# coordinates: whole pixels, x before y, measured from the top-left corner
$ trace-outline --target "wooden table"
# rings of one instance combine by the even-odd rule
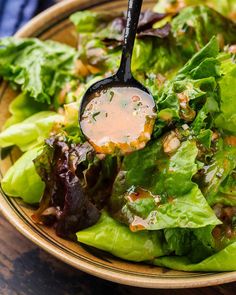
[[[228,284],[215,287],[202,288],[198,289],[176,290],[160,290],[144,289],[120,285],[97,278],[75,269],[54,258],[39,248],[19,233],[0,215],[0,295],[59,295],[107,295],[161,295],[212,295],[216,294],[229,295],[236,295],[236,283]]]

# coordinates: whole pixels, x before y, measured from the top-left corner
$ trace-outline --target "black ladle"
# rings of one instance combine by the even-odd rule
[[[86,107],[91,100],[96,98],[96,94],[102,91],[110,89],[116,87],[127,87],[136,88],[142,91],[146,94],[150,95],[154,106],[155,105],[154,101],[149,91],[139,82],[133,77],[131,70],[131,62],[133,49],[139,18],[143,0],[129,0],[128,3],[127,15],[127,19],[124,36],[124,40],[121,59],[120,66],[116,74],[110,77],[104,79],[95,83],[87,89],[82,99],[81,105],[79,113],[79,119],[81,123],[81,121]],[[86,134],[81,126],[83,133],[88,140],[90,140],[86,135]]]

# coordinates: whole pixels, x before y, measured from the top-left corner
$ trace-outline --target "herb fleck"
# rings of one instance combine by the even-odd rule
[[[92,116],[93,120],[96,121],[96,116],[100,114],[100,112],[95,112]]]

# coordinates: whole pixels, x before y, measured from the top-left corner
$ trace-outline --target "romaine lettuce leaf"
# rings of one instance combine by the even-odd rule
[[[224,249],[200,262],[195,264],[191,263],[190,259],[186,257],[175,257],[177,256],[162,257],[155,259],[154,264],[158,266],[171,268],[171,269],[187,271],[211,271],[215,272],[216,271],[220,272],[225,271],[236,271],[236,258],[235,254],[236,250],[236,242],[231,244]]]
[[[42,111],[31,116],[26,119],[20,123],[15,124],[7,128],[0,133],[0,147],[4,148],[9,146],[16,145],[23,151],[25,151],[32,147],[41,143],[48,137],[52,129],[53,125],[62,123],[65,117],[54,112],[48,111]]]
[[[1,181],[1,185],[4,192],[8,195],[12,197],[19,197],[23,199],[27,203],[31,204],[35,204],[39,202],[41,197],[42,197],[45,186],[44,182],[40,178],[35,169],[33,161],[42,151],[42,147],[38,147],[28,151],[21,156],[10,168],[5,175]]]
[[[78,232],[77,233],[77,237],[78,241],[84,244],[95,247],[101,250],[104,250],[116,256],[127,260],[139,262],[144,261],[152,260],[156,257],[165,255],[168,251],[165,247],[164,240],[161,232],[155,231],[151,232],[145,231],[135,233],[130,231],[128,227],[118,222],[111,217],[104,211],[103,212],[98,222],[93,226]]]
[[[54,95],[64,86],[65,82],[72,78],[75,65],[75,61],[77,57],[77,53],[75,49],[69,46],[53,41],[41,41],[38,39],[31,38],[23,39],[18,39],[14,37],[8,37],[0,40],[0,76],[16,85],[20,86],[22,91],[26,93],[37,101],[50,103]]]

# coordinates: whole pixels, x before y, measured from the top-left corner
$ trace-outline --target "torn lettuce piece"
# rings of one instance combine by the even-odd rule
[[[212,141],[212,137],[213,133],[210,129],[205,129],[207,130],[200,131],[200,132],[197,137],[197,139],[205,148],[210,149]]]
[[[110,195],[114,178],[116,174],[117,167],[116,163],[117,161],[116,157],[110,156],[105,156],[101,159],[97,156],[92,146],[87,142],[77,144],[68,142],[67,138],[57,135],[46,140],[43,151],[34,161],[36,170],[46,185],[44,193],[38,209],[34,216],[34,220],[40,223],[54,225],[57,234],[61,237],[74,239],[77,231],[95,224],[99,218],[101,209],[105,206]]]
[[[235,87],[231,87],[236,83],[236,65],[232,61],[230,62],[224,61],[222,65],[221,69],[223,73],[223,77],[219,80],[220,104],[220,112],[218,116],[216,117],[214,122],[216,127],[233,133],[236,134],[236,115],[235,111],[236,107],[236,101],[235,99],[236,95],[236,91]]]
[[[205,60],[209,59],[212,60],[218,56],[219,50],[219,46],[216,38],[212,37],[208,43],[190,59],[185,65],[178,73],[176,80],[182,79],[181,78],[182,74],[184,76],[182,77],[188,76],[195,79],[202,78],[206,78],[206,76],[204,77],[200,77],[195,73],[200,73],[201,76],[201,71],[200,69],[204,70],[205,66],[203,69],[201,65],[204,65]],[[217,61],[214,61],[216,62],[209,64],[211,65],[210,70],[208,69],[207,74],[208,77],[210,72],[210,76],[215,76],[216,72],[218,77],[220,72],[216,70],[215,66],[217,65]]]
[[[220,192],[226,194],[232,195],[236,197],[236,174],[235,168],[230,175],[223,181],[219,189]],[[236,169],[236,154],[235,156],[235,167]]]
[[[1,181],[1,185],[4,192],[8,195],[12,197],[18,197],[22,198],[24,202],[31,204],[39,203],[44,191],[45,185],[36,171],[33,161],[42,151],[42,147],[38,147],[30,150],[23,154],[10,168],[5,175]]]
[[[174,1],[170,0],[161,0],[155,5],[153,10],[160,13],[176,13],[182,9],[186,6],[206,5],[210,7],[227,17],[231,18],[235,20],[236,4],[234,0],[224,0],[218,1],[220,0],[176,0]]]
[[[26,119],[20,123],[15,124],[3,130],[0,134],[0,147],[4,148],[10,146],[17,145],[22,151],[26,151],[35,146],[43,142],[49,135],[53,126],[57,124],[62,124],[65,117],[54,112],[48,111],[42,111],[31,116]]]
[[[219,67],[220,63],[217,58],[219,51],[218,42],[214,36],[210,41],[210,42],[191,58],[178,72],[172,80],[165,83],[158,93],[157,102],[158,111],[154,136],[161,134],[161,130],[171,122],[177,122],[181,120],[188,122],[194,122],[194,126],[197,130],[196,135],[199,133],[206,118],[209,112],[217,109],[217,103],[215,100],[215,92],[217,88],[217,84],[216,80],[220,75]],[[206,104],[205,109],[197,113],[199,106],[203,105],[205,101]],[[207,66],[207,72],[205,69]]]
[[[197,182],[200,188],[204,195],[207,199],[210,204],[212,203],[215,196],[219,191],[221,186],[224,182],[227,177],[231,174],[236,165],[236,148],[225,145],[223,147],[219,147],[217,152],[214,155],[210,162],[203,167],[203,171],[204,171],[203,175],[199,178]]]
[[[89,11],[80,11],[75,13],[70,16],[70,19],[74,24],[75,25],[78,32],[88,33],[89,32],[94,32],[97,28],[99,24],[100,20],[102,20],[102,17],[98,17],[100,16],[100,14],[95,12]]]
[[[215,226],[208,226],[196,229],[176,228],[165,229],[164,232],[165,238],[167,242],[168,246],[172,253],[178,256],[184,256],[182,255],[188,256],[192,263],[198,262],[210,256],[216,252],[215,247],[215,241],[212,235],[212,231]]]
[[[191,260],[187,257],[166,256],[155,259],[154,264],[158,266],[171,268],[171,269],[187,271],[205,271],[203,272],[210,271],[216,272],[229,271],[236,271],[236,258],[235,254],[236,250],[236,242],[231,244],[224,249],[218,252],[198,263],[191,263]]]
[[[120,46],[122,38],[123,26],[123,17],[121,13],[94,12],[85,10],[77,12],[71,15],[70,19],[74,24],[78,33],[79,44],[78,49],[78,54],[80,59],[85,63],[91,65],[95,67],[99,70],[99,73],[108,73],[106,72],[114,73],[118,68],[120,60],[121,53]]]
[[[214,10],[206,6],[202,5],[183,8],[180,12],[171,22],[173,35],[177,43],[185,56],[190,57],[198,50],[204,46],[213,36],[217,36],[217,38],[221,41],[220,44],[222,50],[225,44],[234,44],[236,41],[235,31],[236,29],[236,24],[232,21],[226,18]]]
[[[87,10],[83,11],[79,11],[75,13],[70,16],[70,19],[75,26],[78,33],[91,33],[96,36],[96,32],[101,32],[103,33],[97,37],[101,39],[107,38],[114,39],[115,39],[116,35],[122,33],[124,26],[122,22],[122,13],[112,12],[113,13],[103,12],[97,12]],[[112,21],[117,18],[117,19],[116,23]],[[120,20],[120,22],[117,21]]]
[[[50,104],[54,95],[63,87],[66,82],[71,80],[74,76],[75,61],[78,55],[75,49],[69,46],[53,41],[42,41],[35,38],[19,39],[15,37],[7,37],[0,40],[0,76],[4,79],[20,87],[22,91],[37,101]]]
[[[191,191],[175,199],[159,205],[154,204],[153,206],[145,207],[141,201],[137,201],[133,203],[128,203],[122,207],[121,211],[117,216],[122,218],[121,221],[125,221],[125,218],[128,218],[128,222],[132,231],[147,229],[150,230],[158,230],[166,228],[200,228],[209,225],[216,225],[221,223],[216,217],[213,211],[210,207],[199,189],[194,185]]]
[[[167,161],[169,162],[166,169],[161,170],[159,176],[154,185],[154,192],[162,195],[165,194],[174,198],[178,196],[184,195],[192,189],[192,184],[191,179],[193,175],[197,172],[197,166],[195,161],[198,151],[195,141],[184,141],[177,150]],[[161,169],[161,165],[157,168]]]
[[[214,206],[216,204],[221,204],[225,206],[236,206],[236,196],[234,195],[219,193],[218,193],[213,197],[215,198],[210,198],[209,197],[208,202],[210,206]]]
[[[163,237],[162,233],[157,231],[150,232],[148,231],[137,232],[135,233],[130,231],[130,230],[127,226],[122,224],[110,217],[104,210],[98,222],[93,226],[78,232],[77,233],[77,240],[82,243],[87,245],[92,246],[98,249],[106,251],[120,258],[128,260],[137,262],[153,260],[156,257],[162,256],[168,253]]]
[[[178,227],[185,228],[197,228],[209,225],[215,225],[220,223],[196,184],[191,181],[192,176],[197,172],[197,165],[195,161],[198,151],[195,141],[187,141],[183,142],[175,153],[169,157],[162,149],[162,140],[153,142],[141,150],[133,153],[125,157],[120,171],[113,186],[113,192],[110,201],[110,210],[113,217],[124,223],[128,224],[133,231],[146,229],[151,230],[157,230],[165,228],[174,228]],[[151,178],[146,176],[151,174]]]
[[[48,105],[44,103],[41,103],[31,99],[27,94],[23,93],[21,93],[10,103],[9,108],[9,112],[11,113],[11,117],[8,118],[3,127],[5,129],[13,125],[21,122],[32,115],[38,112],[48,109]]]
[[[133,56],[132,61],[132,69],[135,73],[137,70],[137,76],[141,72],[145,72],[146,75],[151,73],[158,74],[163,74],[169,77],[174,73],[184,64],[185,60],[181,55],[180,51],[177,50],[176,46],[174,46],[175,43],[174,38],[172,41],[171,37],[162,39],[155,37],[146,38],[140,39],[136,39],[135,43]]]
[[[74,23],[79,34],[79,54],[81,59],[93,65],[97,66],[103,72],[109,72],[114,73],[118,68],[120,60],[123,35],[126,20],[122,13],[109,14],[105,12],[98,12],[83,11],[75,13],[71,17],[71,21]],[[168,24],[159,28],[153,28],[154,23],[165,18],[165,14],[158,14],[148,10],[141,14],[139,24],[137,37],[135,43],[132,61],[132,70],[140,75],[142,71],[149,73],[163,73],[167,71],[175,71],[186,61],[176,48],[174,39],[169,36],[170,32],[170,25]]]
[[[73,14],[70,19],[75,25],[78,33],[91,33],[93,37],[98,38],[106,44],[110,46],[119,46],[123,40],[123,35],[126,23],[126,19],[124,13],[120,12],[94,12],[85,10]],[[137,37],[142,38],[148,36],[153,36],[161,38],[164,38],[168,36],[170,32],[170,26],[164,21],[163,25],[159,25],[159,28],[153,26],[163,20],[168,16],[165,14],[156,13],[150,10],[145,10],[147,11],[141,12],[138,25],[137,32]]]

